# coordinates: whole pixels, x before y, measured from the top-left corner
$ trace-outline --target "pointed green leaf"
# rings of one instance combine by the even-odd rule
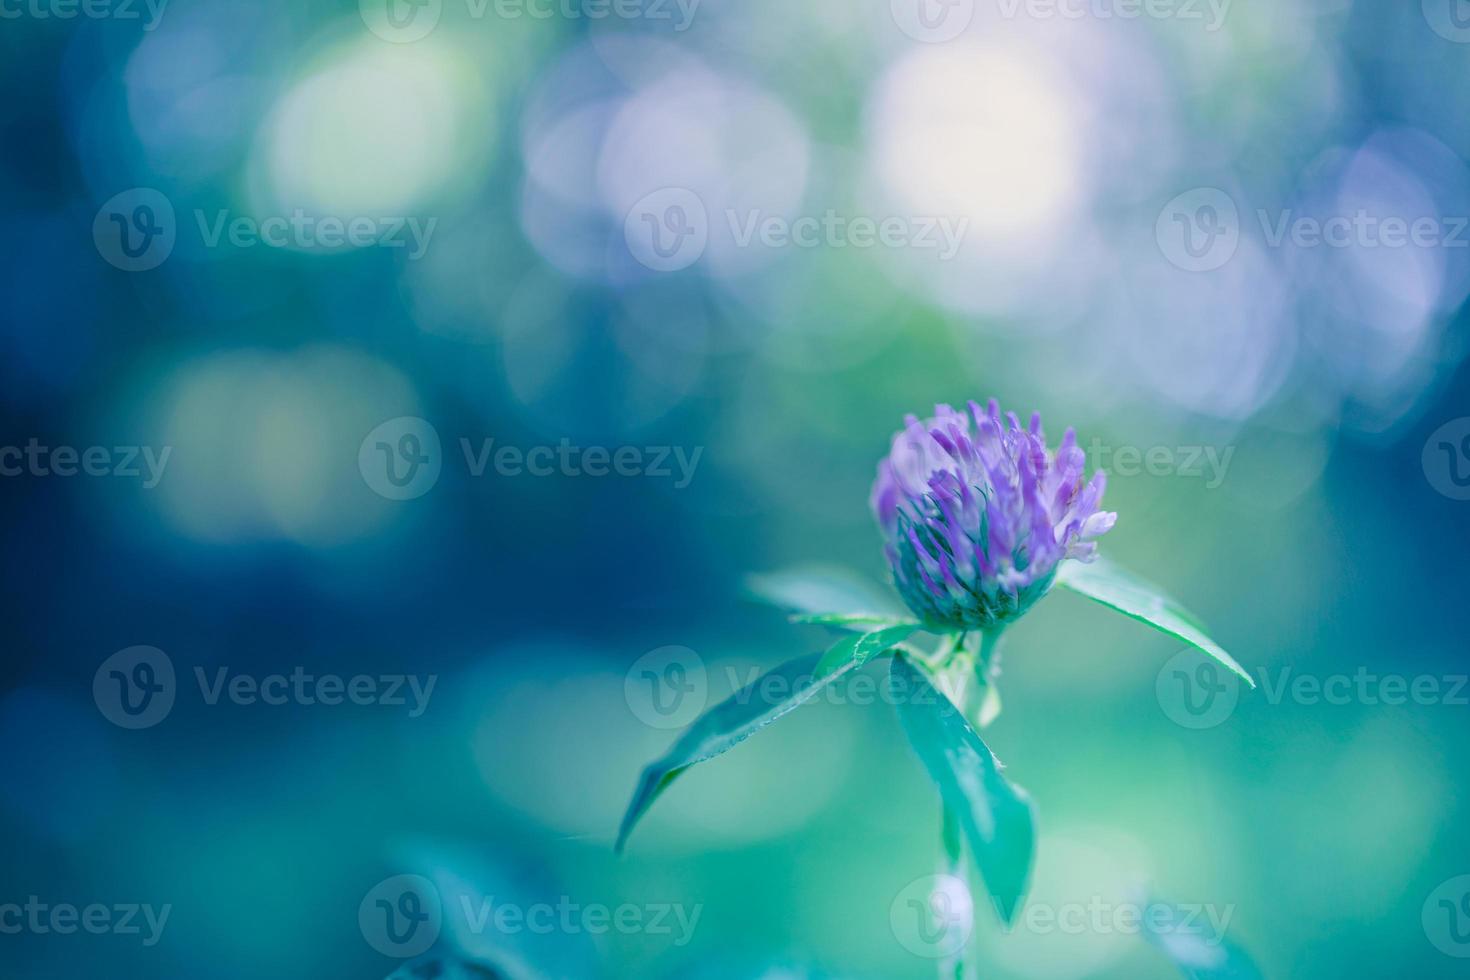
[[[812,654],[788,662],[768,672],[698,718],[683,734],[667,753],[644,769],[619,831],[616,849],[621,851],[635,825],[662,792],[685,769],[718,756],[813,697],[829,684],[855,668],[857,663],[849,661],[825,672],[817,668],[823,654]]]
[[[888,592],[879,588],[872,582],[840,566],[807,565],[790,569],[748,576],[746,583],[747,592],[752,598],[800,616],[849,615],[904,620],[908,615]]]
[[[854,667],[860,667],[873,657],[886,651],[905,640],[919,628],[917,624],[887,627],[862,634],[845,637],[829,648],[817,665],[816,672],[819,676],[829,674],[850,663]]]
[[[868,613],[827,613],[823,614],[797,614],[789,617],[792,623],[828,626],[860,632],[866,632],[889,626],[910,625],[916,629],[921,626],[917,621],[906,617]]]
[[[1179,603],[1160,589],[1100,557],[1091,563],[1064,561],[1057,575],[1056,583],[1187,643],[1215,659],[1254,687],[1255,683],[1249,673],[1232,657],[1209,637],[1197,619]]]
[[[896,657],[891,668],[897,690],[906,694],[897,700],[900,719],[916,754],[939,789],[943,802],[957,817],[978,868],[1004,922],[1013,922],[1028,886],[1035,848],[1035,808],[1026,793],[1003,776],[1000,763],[957,709],[908,658]]]
[[[1145,916],[1142,934],[1147,941],[1165,955],[1188,980],[1263,980],[1259,969],[1241,949],[1216,931],[1208,919],[1199,915],[1197,909],[1174,908],[1166,903],[1153,902]],[[1157,908],[1172,909],[1167,922],[1157,912]]]

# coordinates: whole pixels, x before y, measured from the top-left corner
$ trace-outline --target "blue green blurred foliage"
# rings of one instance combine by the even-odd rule
[[[904,947],[890,919],[895,895],[936,866],[939,806],[887,706],[816,702],[673,786],[620,860],[610,846],[637,770],[675,737],[639,715],[628,671],[647,652],[674,644],[697,655],[710,704],[763,668],[825,646],[827,635],[744,602],[745,574],[810,561],[841,563],[878,583],[884,567],[866,501],[875,466],[905,414],[984,396],[1076,427],[1120,517],[1103,550],[1179,594],[1241,662],[1271,679],[1206,728],[1181,725],[1166,693],[1176,644],[1072,596],[1052,595],[1010,632],[1001,682],[1006,711],[986,737],[1043,813],[1033,904],[1123,903],[1134,888],[1232,911],[1229,932],[1269,977],[1460,976],[1469,947],[1436,926],[1444,886],[1470,871],[1470,805],[1460,753],[1470,733],[1463,607],[1470,506],[1459,494],[1456,419],[1470,413],[1465,317],[1470,247],[1272,244],[1280,216],[1433,218],[1445,230],[1470,213],[1470,50],[1447,9],[1328,0],[1231,5],[1218,31],[1188,19],[1006,16],[1015,5],[980,3],[963,35],[941,43],[905,34],[897,2],[705,0],[683,31],[656,17],[509,16],[446,0],[434,31],[413,42],[374,33],[372,4],[174,0],[154,24],[26,0],[0,20],[0,447],[170,447],[161,480],[21,470],[0,478],[6,650],[0,669],[0,902],[171,906],[161,937],[0,930],[0,975],[7,977],[379,977],[401,966],[364,936],[358,905],[385,878],[424,875],[453,919],[461,900],[700,910],[689,940],[657,930],[443,931],[438,948],[565,977],[931,977],[934,964]],[[1002,929],[984,907],[974,939],[985,977],[1173,977],[1146,942],[1119,930]],[[966,219],[964,246],[950,260],[903,248],[738,246],[725,219],[828,213]],[[195,677],[233,674],[436,675],[422,715],[389,705],[207,702]],[[157,726],[128,731],[98,709],[92,681],[104,659],[139,644],[164,650],[178,674],[177,702]],[[689,188],[708,208],[712,242],[690,268],[659,273],[629,252],[627,216],[664,187]],[[402,416],[426,419],[440,438],[438,483],[416,500],[387,500],[358,463],[368,433]],[[1186,271],[1161,230],[1175,200],[1214,187],[1238,208],[1239,245],[1219,269]],[[157,267],[131,272],[105,236],[109,202],[142,187],[170,202],[174,246]],[[295,214],[400,225],[405,247],[261,243],[209,229]],[[1311,697],[1290,682],[1362,674],[1439,680],[1436,698]],[[586,448],[636,447],[643,476],[589,475]],[[523,465],[473,470],[485,439],[523,452]],[[545,477],[525,469],[533,448],[581,452]],[[673,449],[699,460],[681,487]]]

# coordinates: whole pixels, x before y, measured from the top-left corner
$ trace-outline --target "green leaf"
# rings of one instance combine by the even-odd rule
[[[1000,763],[957,709],[908,658],[896,657],[891,668],[896,690],[906,694],[898,699],[899,716],[916,754],[939,789],[944,805],[956,815],[981,875],[1005,924],[1013,922],[1028,886],[1035,848],[1035,812],[1030,798],[1002,775]]]
[[[946,804],[942,804],[941,843],[943,861],[942,872],[957,877],[963,876],[963,841],[960,820],[955,811]]]
[[[1190,980],[1262,980],[1262,973],[1246,954],[1222,935],[1215,934],[1207,922],[1194,911],[1175,907],[1168,927],[1162,927],[1148,915],[1144,916],[1143,937],[1159,950]],[[1167,903],[1153,902],[1149,909],[1153,912],[1153,906],[1170,907]],[[1171,926],[1175,923],[1181,924],[1177,929]]]
[[[868,613],[827,613],[823,614],[797,614],[790,617],[791,622],[800,624],[821,625],[864,632],[887,626],[910,625],[917,629],[920,625],[917,621],[910,618]]]
[[[746,582],[747,593],[753,598],[800,616],[855,615],[900,621],[907,618],[907,613],[896,602],[891,595],[868,580],[840,566],[824,565],[806,565],[790,569],[748,576]]]
[[[887,627],[858,635],[845,637],[830,647],[817,664],[816,673],[820,676],[833,672],[850,663],[854,667],[860,667],[873,657],[886,651],[905,640],[920,628],[917,623]]]
[[[768,672],[695,720],[666,754],[644,769],[619,830],[616,849],[622,851],[633,828],[657,798],[678,775],[691,766],[719,756],[756,732],[812,698],[825,687],[857,666],[851,659],[832,670],[818,670],[823,654],[817,653],[792,660]]]
[[[990,681],[986,685],[977,720],[979,730],[984,730],[998,718],[1002,710],[1002,702],[996,684]]]
[[[1217,660],[1244,680],[1253,688],[1256,684],[1249,673],[1232,657],[1209,637],[1197,619],[1180,604],[1157,587],[1100,558],[1090,563],[1066,560],[1058,571],[1056,583],[1189,644]]]

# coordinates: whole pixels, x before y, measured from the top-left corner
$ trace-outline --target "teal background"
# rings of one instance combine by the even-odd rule
[[[812,561],[845,566],[879,585],[886,575],[866,499],[876,463],[905,414],[988,396],[1107,449],[1167,447],[1171,465],[1111,477],[1104,553],[1178,594],[1242,663],[1271,680],[1356,674],[1464,677],[1467,503],[1448,491],[1470,454],[1435,432],[1470,413],[1465,337],[1470,248],[1272,247],[1254,214],[1455,219],[1470,213],[1469,49],[1436,5],[1236,1],[1219,32],[1182,20],[1009,18],[984,0],[964,36],[934,44],[905,35],[886,3],[705,0],[684,32],[652,18],[476,17],[449,1],[432,35],[399,45],[372,33],[356,4],[173,0],[158,22],[21,15],[0,20],[0,446],[172,446],[163,481],[25,474],[0,478],[5,657],[0,662],[0,901],[171,905],[157,946],[126,936],[0,934],[0,977],[376,977],[400,967],[364,941],[357,906],[386,877],[420,873],[454,898],[700,907],[691,942],[651,933],[458,936],[462,948],[535,976],[930,977],[889,924],[892,903],[937,861],[938,803],[887,705],[815,704],[676,782],[618,859],[611,840],[639,769],[674,737],[641,721],[624,679],[649,650],[685,646],[706,666],[709,704],[752,670],[822,648],[828,636],[742,599],[746,574]],[[1466,703],[1330,703],[1245,691],[1228,719],[1196,731],[1170,717],[1172,640],[1071,595],[1049,595],[1007,637],[1002,715],[986,738],[1042,812],[1035,903],[1121,902],[1136,889],[1233,910],[1229,932],[1271,977],[1464,976],[1466,962],[1435,946],[1436,888],[1470,871]],[[689,269],[654,273],[629,255],[623,218],[644,191],[693,187],[719,226],[725,208],[789,215],[953,215],[971,220],[963,251],[947,264],[902,248],[710,249]],[[975,937],[984,977],[1161,979],[1177,974],[1135,935],[1002,933],[985,907]],[[437,674],[422,717],[391,706],[206,704],[191,678],[226,665],[235,673]],[[294,211],[437,221],[421,258],[396,249],[207,245],[194,214],[263,217]],[[458,442],[703,449],[693,478],[470,475]],[[92,677],[107,656],[141,643],[167,652],[181,680],[169,717],[144,731],[113,726],[93,701]],[[416,500],[377,495],[357,463],[367,433],[402,415],[425,418],[441,437],[439,482]],[[1218,270],[1181,270],[1155,227],[1174,198],[1199,187],[1222,189],[1240,209],[1241,243]],[[92,228],[110,198],[142,186],[168,198],[178,242],[158,268],[129,272],[110,263]],[[1232,455],[1220,481],[1176,472],[1194,446]]]

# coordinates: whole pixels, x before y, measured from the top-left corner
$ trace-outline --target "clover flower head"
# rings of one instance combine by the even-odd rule
[[[1089,562],[1096,554],[1096,539],[1114,526],[1116,514],[1099,510],[1106,477],[1100,470],[1084,483],[1085,456],[1069,427],[1054,454],[1048,451],[1039,413],[1024,428],[1014,413],[1003,414],[993,398],[986,409],[970,401],[968,414],[940,404],[929,421],[907,416],[905,428],[895,435],[889,455],[880,463],[870,502],[885,540],[885,553],[903,599],[923,622],[959,630],[992,628],[1017,618],[1050,589],[1061,561],[1069,558]]]

